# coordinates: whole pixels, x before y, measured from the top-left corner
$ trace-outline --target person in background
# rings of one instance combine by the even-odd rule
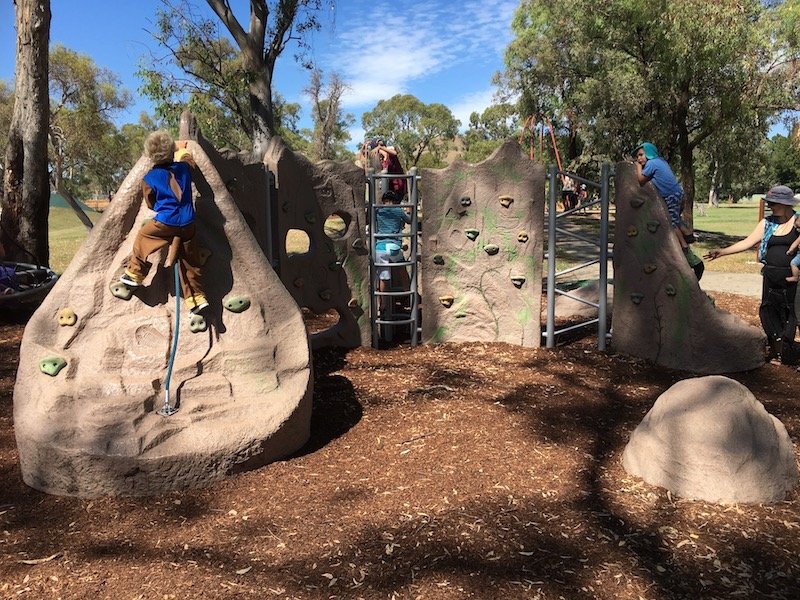
[[[196,168],[191,153],[186,150],[184,142],[178,147],[169,133],[163,129],[152,133],[146,138],[144,146],[145,153],[154,163],[153,168],[144,176],[142,184],[143,195],[148,207],[155,211],[155,216],[144,224],[138,232],[134,242],[133,251],[126,269],[119,279],[124,285],[134,288],[142,284],[151,266],[147,259],[150,254],[170,245],[174,237],[180,237],[184,250],[179,254],[181,294],[192,314],[198,313],[209,306],[201,286],[201,266],[197,261],[194,249],[196,226],[196,215],[192,195],[192,170]]]
[[[393,174],[404,175],[405,172],[400,162],[396,148],[392,146],[387,146],[383,139],[377,139],[376,144],[380,157],[382,169],[388,174]],[[407,191],[406,178],[397,178],[389,180],[389,190],[392,191],[399,202],[405,198]]]
[[[378,289],[382,292],[390,291],[393,275],[398,275],[398,285],[407,290],[410,284],[408,274],[404,267],[396,267],[380,266],[405,261],[402,249],[402,241],[400,237],[390,237],[401,233],[407,224],[411,222],[411,215],[404,209],[396,205],[401,201],[393,190],[388,190],[382,196],[383,205],[375,209],[376,233],[387,237],[377,237],[375,243],[375,263],[377,267]],[[380,296],[381,310],[385,310],[389,305],[392,299],[388,296]]]
[[[796,226],[796,215],[794,208],[800,201],[787,186],[779,185],[770,189],[764,199],[772,214],[761,220],[748,237],[724,248],[711,250],[703,257],[710,260],[744,251],[759,243],[758,258],[763,265],[761,273],[763,277],[761,302],[759,316],[769,344],[769,359],[793,365],[798,359],[794,341],[797,327],[797,319],[795,311],[795,300],[798,282],[788,280],[791,273],[789,249],[800,235]]]

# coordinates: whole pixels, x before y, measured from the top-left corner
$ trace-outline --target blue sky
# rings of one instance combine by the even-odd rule
[[[351,86],[345,98],[345,110],[356,116],[357,124],[352,133],[351,148],[363,139],[360,122],[362,112],[371,110],[379,100],[398,94],[412,94],[426,103],[438,102],[447,105],[465,127],[471,111],[481,111],[491,103],[495,89],[491,83],[492,74],[503,69],[503,52],[511,39],[510,22],[519,0],[463,0],[459,2],[399,0],[339,0],[332,11],[327,2],[322,18],[323,30],[312,35],[312,57],[327,75],[335,71]],[[117,124],[136,122],[141,111],[152,112],[149,102],[138,93],[139,82],[134,74],[142,60],[149,60],[150,53],[161,54],[151,36],[156,8],[163,6],[161,0],[138,0],[119,2],[92,0],[52,0],[51,46],[59,43],[70,49],[90,56],[98,66],[112,70],[137,101],[127,112],[116,117]],[[293,48],[289,48],[277,63],[274,88],[287,99],[303,106],[301,126],[310,126],[308,101],[301,92],[308,83],[308,73],[293,60]],[[10,81],[14,78],[15,22],[13,2],[0,1],[0,79]],[[245,0],[232,0],[240,21],[247,28],[249,2]],[[211,14],[204,0],[195,0],[196,6],[205,13]]]

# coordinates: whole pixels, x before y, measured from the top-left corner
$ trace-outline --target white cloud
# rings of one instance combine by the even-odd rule
[[[481,90],[465,95],[459,102],[449,107],[454,116],[461,121],[461,131],[465,131],[468,127],[470,114],[474,112],[482,113],[485,109],[493,103],[493,97],[496,91],[492,88]]]
[[[442,2],[413,3],[413,10],[388,12],[386,8],[368,4],[369,8],[356,12],[361,17],[344,25],[339,21],[331,52],[325,59],[328,69],[338,71],[351,87],[344,99],[346,109],[370,107],[378,101],[399,93],[411,93],[424,82],[449,68],[489,61],[502,65],[502,53],[510,40],[510,22],[519,0],[503,0],[496,2],[481,0],[466,0],[457,6]],[[464,88],[469,91],[470,79],[465,77]]]

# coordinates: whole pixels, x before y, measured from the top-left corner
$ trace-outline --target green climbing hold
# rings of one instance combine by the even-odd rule
[[[198,333],[206,331],[208,328],[207,322],[202,314],[193,314],[190,321],[189,326],[191,333]]]
[[[113,296],[126,301],[132,297],[133,293],[133,289],[129,287],[123,283],[119,281],[114,281],[110,284],[109,288]]]
[[[46,357],[40,361],[40,371],[48,375],[55,377],[67,364],[66,360],[61,357],[54,356],[52,357]]]
[[[241,313],[249,308],[251,303],[249,298],[245,296],[231,296],[223,300],[223,306],[228,310],[235,313]]]
[[[631,297],[632,302],[637,305],[641,303],[644,298],[644,294],[640,293],[631,293],[630,297]]]
[[[660,221],[649,221],[645,224],[647,228],[650,233],[655,233],[658,229],[660,225]]]
[[[475,240],[478,236],[480,232],[476,229],[465,229],[464,234],[471,240]]]
[[[432,260],[434,264],[439,265],[443,265],[445,264],[445,260],[443,256],[438,254],[432,257]]]
[[[524,283],[525,283],[526,279],[526,277],[519,275],[512,275],[511,278],[512,283],[513,283],[516,288],[521,288]]]
[[[665,287],[665,291],[668,296],[672,297],[676,295],[676,288],[671,284],[667,284]]]
[[[636,197],[638,198],[635,198],[631,199],[630,204],[633,208],[639,208],[644,205],[644,200],[641,198]]]

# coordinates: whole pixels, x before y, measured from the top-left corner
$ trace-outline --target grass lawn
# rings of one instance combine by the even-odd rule
[[[760,200],[750,200],[733,204],[725,203],[716,208],[705,206],[705,215],[701,215],[696,208],[694,214],[694,225],[697,241],[693,246],[693,251],[700,256],[712,249],[725,247],[749,235],[758,222]],[[752,249],[735,255],[726,256],[714,261],[706,261],[706,269],[710,271],[727,272],[760,273],[760,265],[756,258],[757,246]]]
[[[63,272],[88,234],[88,230],[80,221],[71,208],[51,207],[49,215],[49,235],[50,257],[50,267],[59,274]],[[92,222],[96,223],[102,214],[90,210],[87,214]]]

